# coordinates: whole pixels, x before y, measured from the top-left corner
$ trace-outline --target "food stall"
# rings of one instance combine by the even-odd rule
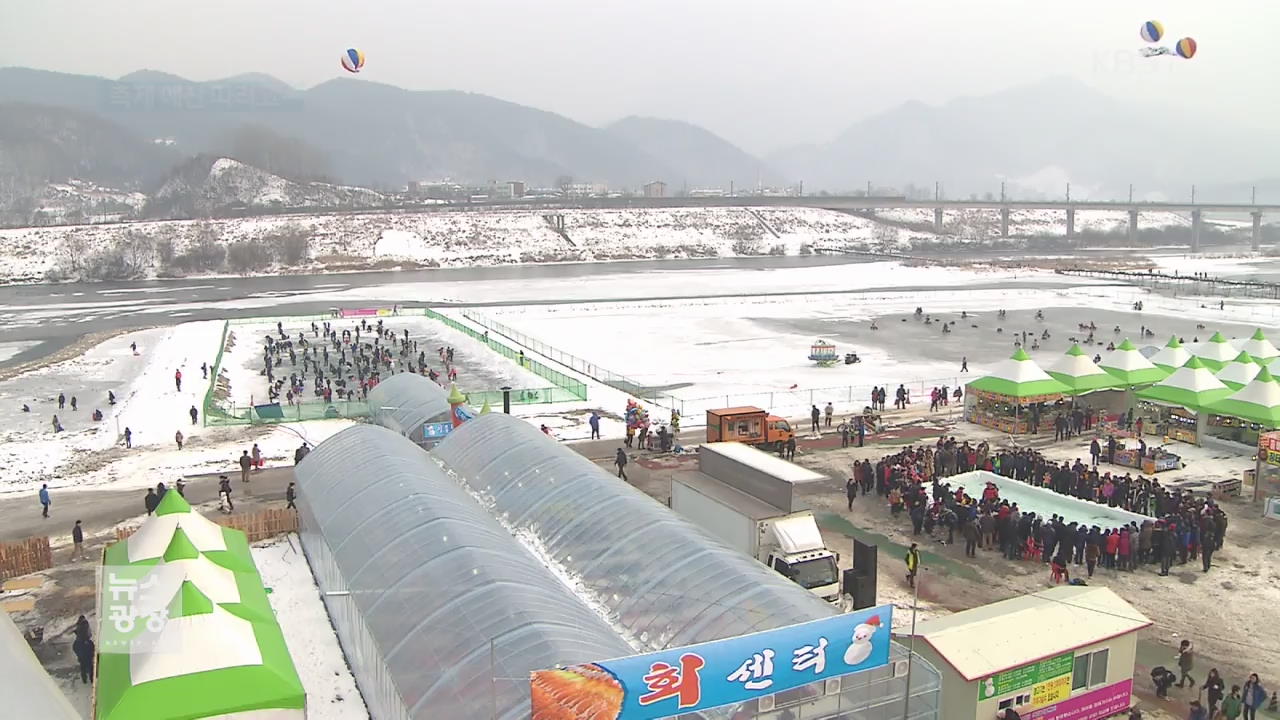
[[[1158,428],[1167,439],[1198,445],[1208,413],[1203,410],[1211,404],[1227,398],[1233,392],[1215,377],[1199,358],[1193,357],[1183,366],[1158,383],[1136,393],[1138,398],[1158,406]]]
[[[1162,447],[1150,447],[1139,457],[1139,446],[1135,443],[1128,446],[1121,442],[1117,448],[1114,458],[1114,464],[1137,469],[1144,474],[1153,475],[1161,472],[1180,468],[1183,463],[1180,456]]]
[[[1033,431],[1032,422],[1039,422],[1039,430],[1051,425],[1053,412],[1045,409],[1043,404],[1059,402],[1068,388],[1042,370],[1020,347],[1012,357],[998,364],[989,375],[968,384],[965,418],[968,422],[994,428],[1010,434],[1025,434]]]
[[[1206,426],[1206,432],[1214,437],[1255,446],[1259,444],[1261,436],[1269,431],[1280,427],[1280,386],[1267,368],[1262,368],[1250,382],[1229,397],[1207,406],[1209,416]]]

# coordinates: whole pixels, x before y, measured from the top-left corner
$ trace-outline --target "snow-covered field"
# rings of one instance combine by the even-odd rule
[[[30,493],[46,482],[55,494],[64,489],[85,486],[127,488],[152,486],[160,479],[230,468],[245,445],[245,428],[208,428],[192,423],[188,412],[193,405],[200,412],[207,382],[201,378],[200,364],[215,359],[223,323],[211,320],[125,334],[99,344],[74,359],[38,368],[0,383],[0,460],[6,468],[0,493]],[[268,457],[290,458],[299,441],[296,429],[314,443],[350,424],[346,421],[322,421],[282,428],[258,429],[250,444],[257,441]],[[65,430],[53,433],[52,419],[55,413]],[[179,431],[184,435],[184,448],[178,449],[174,434]],[[125,448],[124,429],[130,429],[132,448]],[[174,374],[179,369],[183,375],[181,390],[176,387]],[[59,411],[57,399],[60,392],[66,396],[66,406]],[[102,421],[91,420],[93,409],[102,410]],[[117,404],[109,405],[107,392],[115,393]],[[70,408],[73,395],[77,400],[78,410]],[[137,344],[137,355],[129,346]]]
[[[369,715],[343,654],[297,536],[291,535],[257,544],[252,548],[253,558],[265,586],[271,590],[269,598],[307,697],[307,717],[311,720],[367,720]]]
[[[0,281],[38,281],[64,261],[67,252],[86,254],[108,248],[126,234],[154,241],[169,239],[180,255],[198,235],[209,234],[223,244],[260,241],[279,234],[301,234],[310,237],[309,260],[294,268],[256,267],[253,272],[321,270],[327,267],[373,267],[402,262],[441,266],[497,265],[524,262],[547,262],[701,256],[706,257],[777,253],[794,255],[827,246],[858,249],[882,248],[908,252],[917,241],[931,245],[992,240],[999,232],[999,211],[950,211],[942,234],[933,234],[931,209],[882,210],[878,215],[886,221],[916,224],[920,229],[907,231],[844,213],[811,208],[733,208],[582,210],[547,211],[563,216],[566,238],[557,233],[538,210],[448,210],[406,213],[386,212],[275,216],[206,221],[156,221],[106,225],[84,225],[0,230]],[[1012,236],[1065,235],[1065,214],[1049,210],[1018,210],[1010,215]],[[1078,211],[1076,230],[1110,230],[1127,223],[1127,213],[1116,211]],[[1173,213],[1153,212],[1142,215],[1142,227],[1186,226],[1188,219]]]
[[[455,348],[454,366],[458,371],[457,384],[465,392],[493,390],[506,386],[518,389],[533,389],[547,387],[549,382],[509,361],[468,336],[432,319],[424,317],[399,316],[382,319],[386,328],[395,332],[398,341],[408,329],[410,340],[418,343],[418,351],[425,354],[428,366],[440,373],[442,386],[448,387],[444,366],[437,352],[442,346]],[[230,385],[230,399],[239,406],[268,401],[268,383],[263,371],[263,350],[267,333],[279,339],[275,323],[233,325],[234,347],[223,357],[223,368]],[[324,339],[314,336],[309,322],[284,323],[284,333],[295,341],[301,331],[310,343],[322,343]],[[303,358],[299,357],[295,368],[285,355],[282,365],[274,371],[276,379],[288,378],[291,373],[301,372]],[[359,321],[353,319],[328,321],[337,333],[351,329],[353,337]],[[398,342],[391,345],[395,356],[392,373],[403,370]],[[366,332],[360,339],[371,344],[376,336]],[[306,386],[310,388],[315,376],[313,371]],[[310,401],[315,399],[309,394],[303,399]],[[322,331],[324,321],[316,321]]]

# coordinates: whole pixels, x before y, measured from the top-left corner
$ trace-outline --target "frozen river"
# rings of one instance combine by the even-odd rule
[[[1000,497],[1018,505],[1019,509],[1024,512],[1031,511],[1044,518],[1048,518],[1055,514],[1065,519],[1066,523],[1075,522],[1088,526],[1097,526],[1105,530],[1129,524],[1156,520],[1150,517],[1108,506],[1063,495],[1046,488],[1036,487],[988,472],[979,470],[952,476],[946,479],[955,489],[963,485],[970,495],[978,496],[987,482],[993,482],[999,490]]]

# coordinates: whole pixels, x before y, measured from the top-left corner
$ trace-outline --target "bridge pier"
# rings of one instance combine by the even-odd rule
[[[1252,218],[1252,224],[1251,247],[1252,251],[1256,252],[1260,251],[1261,241],[1261,225],[1262,213],[1258,211],[1251,212]]]
[[[1192,218],[1191,253],[1198,253],[1200,250],[1200,243],[1202,224],[1202,214],[1200,210],[1194,210],[1191,214]]]
[[[1010,208],[1005,207],[1001,209],[1001,236],[1005,238],[1009,237],[1010,213]]]
[[[1128,210],[1129,215],[1128,234],[1128,240],[1131,246],[1136,242],[1138,226],[1139,211],[1135,209]]]
[[[1066,237],[1069,242],[1075,237],[1075,208],[1068,208],[1066,211]]]
[[[943,208],[939,207],[934,209],[934,230],[936,234],[941,234],[943,230],[944,213]]]

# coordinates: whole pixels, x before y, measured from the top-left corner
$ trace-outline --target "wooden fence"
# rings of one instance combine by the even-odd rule
[[[0,580],[11,578],[51,568],[54,564],[48,537],[40,536],[17,541],[0,543]]]
[[[255,542],[298,530],[298,518],[297,511],[291,509],[271,508],[252,513],[247,513],[208,518],[219,525],[239,530],[247,535],[249,542]],[[117,540],[127,539],[136,531],[138,527],[122,527],[115,530]]]

